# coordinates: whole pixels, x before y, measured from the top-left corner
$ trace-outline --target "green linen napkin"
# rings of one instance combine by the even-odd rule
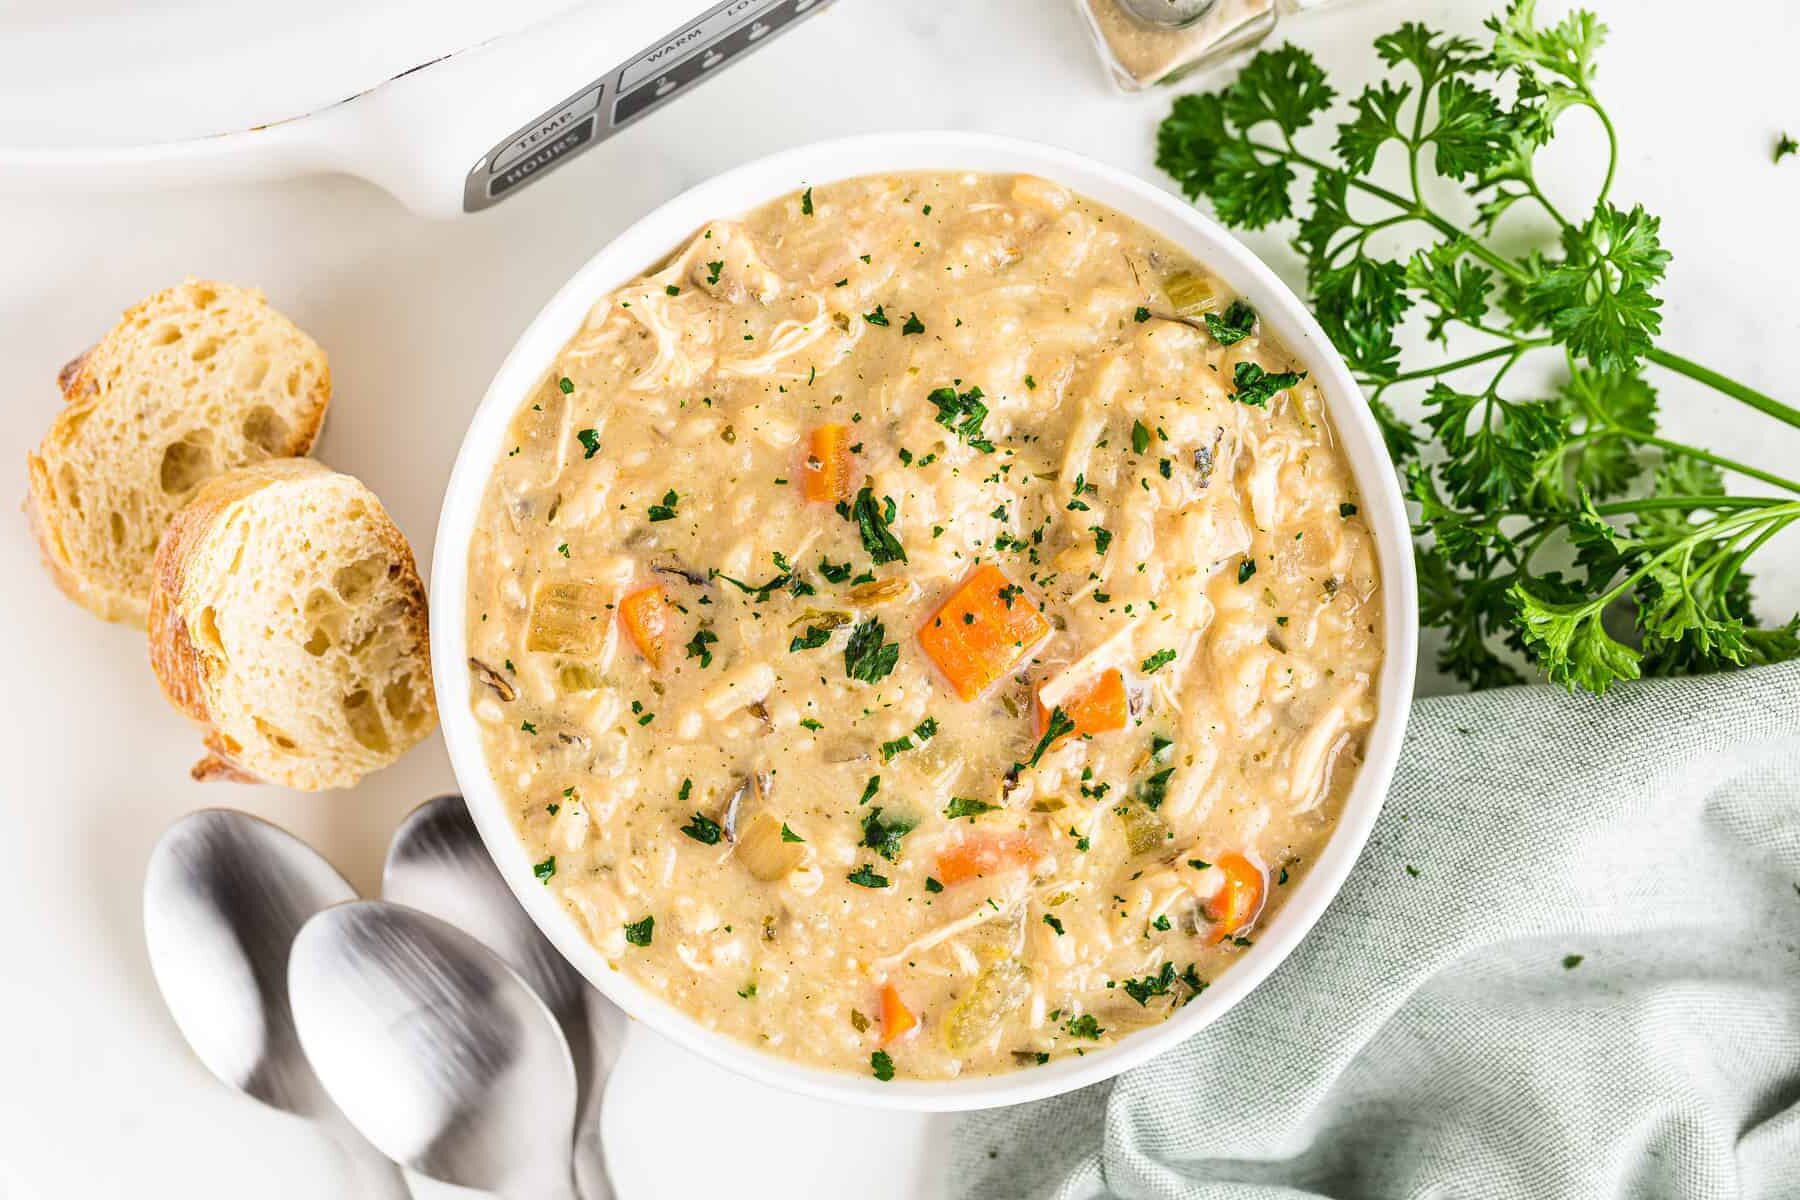
[[[1540,687],[1420,700],[1385,811],[1346,886],[1302,945],[1253,995],[1179,1048],[1120,1079],[1052,1100],[964,1117],[954,1132],[953,1189],[965,1197],[1395,1198],[1800,1198],[1800,663],[1723,676],[1631,684],[1601,699]]]

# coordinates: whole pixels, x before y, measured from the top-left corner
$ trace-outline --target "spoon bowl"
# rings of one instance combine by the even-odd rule
[[[289,960],[289,987],[298,1037],[327,1092],[361,1133],[393,1160],[433,1180],[534,1200],[566,1200],[572,1196],[569,1171],[577,1085],[568,1047],[553,1015],[522,979],[476,939],[427,914],[386,901],[357,901],[326,910],[308,921],[295,940]]]
[[[151,854],[144,890],[145,935],[153,974],[178,1028],[206,1067],[223,1082],[274,1108],[313,1118],[329,1112],[329,1101],[301,1052],[288,1002],[287,956],[294,937],[313,914],[356,897],[353,888],[316,852],[283,830],[244,813],[204,809],[178,821],[162,837]]]
[[[400,1195],[399,1175],[351,1132],[301,1050],[290,1003],[287,966],[290,947],[303,925],[318,912],[355,898],[354,889],[313,849],[279,828],[243,812],[219,809],[195,812],[171,825],[153,849],[146,873],[143,902],[145,938],[153,975],[176,1025],[207,1069],[224,1083],[273,1108],[321,1122],[341,1145],[349,1169],[358,1175],[357,1195]]]
[[[624,1013],[592,989],[533,923],[499,873],[460,795],[446,794],[425,802],[408,815],[395,834],[383,866],[382,898],[426,913],[465,931],[495,953],[536,992],[560,1024],[573,1058],[577,1080],[576,1174],[584,1200],[600,1200],[610,1194],[598,1134],[598,1110],[605,1082],[621,1051],[627,1023]]]

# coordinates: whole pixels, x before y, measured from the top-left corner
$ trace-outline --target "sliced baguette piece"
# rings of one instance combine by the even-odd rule
[[[225,473],[202,485],[174,519],[156,554],[149,603],[149,648],[153,668],[170,702],[202,726],[209,754],[192,771],[194,778],[265,782],[307,791],[346,787],[397,758],[435,727],[425,594],[408,542],[363,483],[304,458],[267,461]]]
[[[128,311],[97,345],[63,368],[58,380],[67,401],[35,453],[28,454],[29,491],[25,506],[48,569],[64,592],[104,620],[144,624],[152,557],[167,523],[201,483],[227,469],[262,460],[302,455],[312,448],[330,401],[330,374],[325,354],[309,336],[267,304],[260,291],[192,280],[152,296]]]

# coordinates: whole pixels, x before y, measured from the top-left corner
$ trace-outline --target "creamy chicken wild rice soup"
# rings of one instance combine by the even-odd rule
[[[488,762],[541,878],[617,967],[703,1024],[803,1063],[919,1080],[1004,1071],[1090,1051],[1167,1018],[1231,966],[1329,838],[1374,714],[1382,625],[1375,546],[1317,388],[1203,266],[1133,221],[1037,177],[907,173],[818,186],[702,230],[663,267],[601,299],[512,423],[470,546],[469,663]]]

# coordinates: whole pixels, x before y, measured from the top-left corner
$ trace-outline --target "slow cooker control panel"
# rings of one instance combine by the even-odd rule
[[[463,210],[473,212],[488,208],[620,129],[694,87],[810,15],[827,7],[833,0],[724,0],[596,79],[498,143],[471,170],[465,182]]]

